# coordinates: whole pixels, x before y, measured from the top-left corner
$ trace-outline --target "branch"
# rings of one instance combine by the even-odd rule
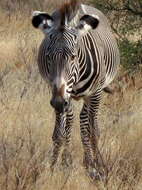
[[[142,11],[138,11],[131,8],[132,7],[127,7],[127,10],[134,14],[135,15],[142,17]]]
[[[142,6],[140,2],[138,3],[140,3],[139,6],[140,10],[137,10],[137,8],[133,7],[131,3],[130,2],[132,1],[128,0],[126,1],[128,2],[124,3],[123,7],[119,7],[119,6],[119,2],[117,5],[118,5],[117,7],[116,5],[116,4],[113,4],[110,2],[108,0],[105,6],[105,9],[109,10],[118,11],[128,11],[134,14],[135,15],[142,17],[142,9],[141,11]]]

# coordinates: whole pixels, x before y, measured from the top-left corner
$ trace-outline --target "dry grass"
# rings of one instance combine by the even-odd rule
[[[1,20],[0,37],[0,47],[1,51],[0,56],[0,190],[62,190],[60,189],[70,190],[74,189],[79,190],[93,189],[102,190],[141,190],[142,184],[142,137],[142,120],[142,97],[141,74],[139,73],[132,77],[127,75],[120,80],[116,80],[114,84],[116,88],[116,92],[113,96],[105,95],[101,106],[99,117],[101,133],[101,137],[99,146],[108,170],[108,181],[106,185],[104,182],[93,182],[89,180],[82,165],[82,147],[80,137],[78,116],[75,119],[73,129],[71,150],[73,157],[73,166],[65,170],[60,167],[60,159],[57,166],[56,171],[52,177],[49,168],[49,163],[52,146],[51,138],[54,126],[54,112],[49,104],[50,94],[48,87],[39,75],[36,62],[37,51],[42,35],[33,29],[30,24],[30,19],[18,13],[17,16],[13,15],[8,20],[5,13],[1,13],[1,18],[5,18],[5,22]],[[75,112],[78,113],[81,108],[82,102],[78,102],[79,107],[75,105]]]

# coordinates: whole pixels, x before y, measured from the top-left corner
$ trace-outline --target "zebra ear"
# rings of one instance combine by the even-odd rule
[[[32,24],[35,28],[39,28],[40,29],[44,32],[46,29],[50,29],[53,25],[53,18],[49,15],[47,13],[38,11],[34,11],[33,14],[32,20]]]
[[[79,31],[81,34],[85,34],[92,29],[96,29],[98,27],[99,23],[99,17],[96,15],[91,15],[93,16],[87,15],[83,15],[85,16],[81,17],[79,24],[77,27]]]

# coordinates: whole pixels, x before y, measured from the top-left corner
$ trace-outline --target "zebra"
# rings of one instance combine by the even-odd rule
[[[90,176],[95,176],[99,173],[97,168],[99,157],[98,142],[100,134],[98,126],[98,112],[103,90],[107,90],[108,86],[113,80],[118,70],[118,66],[120,62],[120,57],[117,43],[114,37],[109,23],[105,15],[97,9],[87,5],[83,4],[76,0],[71,0],[64,3],[50,15],[46,12],[34,11],[32,19],[32,25],[36,28],[41,30],[44,34],[44,38],[39,48],[38,57],[38,65],[40,74],[50,86],[52,93],[52,97],[50,102],[55,111],[56,117],[55,126],[52,137],[53,143],[53,151],[51,165],[51,170],[53,171],[57,162],[62,147],[63,149],[62,156],[62,160],[67,166],[72,162],[71,155],[69,151],[72,126],[74,116],[72,102],[73,99],[77,101],[82,99],[84,102],[80,115],[80,126],[81,140],[83,145],[84,155],[83,163]]]

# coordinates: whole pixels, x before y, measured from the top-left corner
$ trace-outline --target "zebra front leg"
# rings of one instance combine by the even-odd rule
[[[97,179],[99,178],[99,174],[98,161],[97,163],[98,157],[98,146],[99,132],[97,124],[97,114],[99,106],[101,94],[101,91],[98,91],[98,94],[97,92],[93,95],[89,97],[85,100],[85,103],[81,112],[80,116],[81,132],[81,136],[84,149],[84,163],[87,170],[88,171],[91,178]],[[94,119],[95,117],[95,121]]]
[[[57,112],[56,113],[56,121],[54,130],[52,138],[53,142],[53,149],[51,163],[50,167],[52,172],[54,169],[54,167],[58,159],[60,151],[65,139],[66,134],[65,130],[66,122],[66,113],[62,114],[61,114]]]
[[[95,176],[93,177],[103,179],[106,174],[106,168],[101,154],[98,147],[98,142],[100,134],[98,126],[98,113],[101,97],[101,90],[98,90],[95,94],[90,97],[89,102],[89,121],[91,129],[91,133],[90,138],[92,149],[94,160],[95,165],[98,172],[98,175],[92,173],[92,176]]]
[[[98,142],[100,134],[100,132],[98,126],[98,113],[99,107],[101,96],[101,91],[102,90],[98,91],[93,95],[89,98],[89,121],[91,129],[90,141],[91,141],[92,148],[93,154],[95,161],[97,164],[98,166],[98,156],[99,152],[98,147]]]
[[[72,157],[70,151],[70,143],[71,133],[73,121],[74,116],[73,113],[73,108],[71,102],[67,112],[66,119],[66,128],[65,126],[66,134],[65,145],[62,155],[62,166],[66,168],[70,166],[71,164],[72,166]]]
[[[100,170],[100,168],[106,169],[104,168],[106,168],[101,154],[99,150],[98,143],[100,135],[99,128],[98,130],[97,116],[97,112],[95,116],[94,115],[90,115],[91,132],[91,137],[90,137],[92,148],[94,160],[95,164],[97,169]]]
[[[86,169],[89,170],[94,167],[93,156],[92,147],[90,139],[91,131],[89,120],[89,112],[87,103],[84,103],[84,105],[80,114],[80,122],[81,138],[84,150],[84,158],[83,162]]]

